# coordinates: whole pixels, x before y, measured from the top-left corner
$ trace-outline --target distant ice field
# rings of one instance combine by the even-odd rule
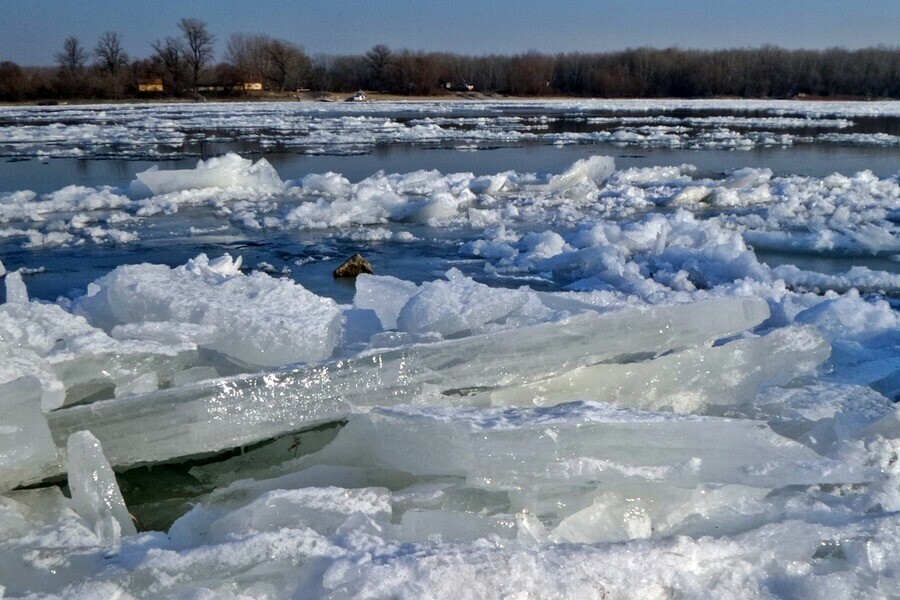
[[[301,102],[287,103],[226,103],[28,107],[0,107],[0,177],[6,190],[24,185],[23,177],[43,179],[46,185],[118,183],[146,166],[127,165],[128,161],[182,160],[234,151],[244,155],[263,155],[291,171],[320,172],[337,170],[354,179],[370,175],[378,162],[388,171],[415,170],[426,163],[451,162],[445,169],[489,173],[491,169],[541,170],[538,161],[515,164],[511,154],[473,156],[457,152],[418,157],[421,149],[478,150],[545,146],[562,150],[566,159],[544,156],[558,166],[574,161],[572,148],[590,147],[585,152],[620,155],[622,167],[688,162],[715,172],[743,166],[766,166],[781,174],[827,174],[832,171],[867,168],[885,175],[900,154],[900,111],[896,102],[708,101],[583,101],[527,102],[382,102],[366,104]],[[65,175],[55,175],[36,161],[49,159],[107,159],[115,165],[85,165],[83,161],[63,164]],[[379,154],[378,160],[334,161],[326,157],[364,155]],[[736,149],[749,156],[731,157]],[[24,159],[34,159],[22,165],[12,162]],[[412,169],[400,166],[412,161]]]
[[[895,598],[900,579],[900,102],[574,101],[551,102],[243,103],[0,108],[0,325],[0,597],[5,598]],[[331,276],[336,266],[359,251],[376,271],[344,281]]]

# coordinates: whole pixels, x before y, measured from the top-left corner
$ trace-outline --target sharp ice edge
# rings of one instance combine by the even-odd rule
[[[702,413],[710,407],[744,403],[754,398],[761,388],[787,383],[799,376],[812,371],[830,356],[830,346],[814,327],[784,327],[765,336],[733,341],[722,346],[690,348],[647,361],[624,364],[599,364],[580,367],[557,377],[490,391],[484,394],[484,400],[494,405],[534,405],[557,404],[568,401],[587,399],[648,410],[668,410],[687,413]]]
[[[559,374],[576,367],[639,352],[661,353],[729,336],[759,324],[770,315],[766,303],[757,300],[728,298],[670,307],[628,308],[603,314],[585,313],[558,322],[369,354],[353,359],[250,376],[229,378],[167,391],[58,410],[48,415],[55,439],[63,440],[76,430],[89,429],[102,443],[111,465],[120,466],[161,461],[241,446],[326,422],[338,420],[365,407],[410,403],[470,403],[465,397],[440,395],[440,390],[493,387]],[[556,347],[555,353],[546,354],[546,347]],[[53,473],[41,473],[34,476],[43,478]],[[702,313],[702,321],[690,318]]]
[[[69,436],[66,445],[68,484],[70,490],[73,508],[94,532],[102,544],[117,544],[123,535],[133,535],[137,532],[130,517],[114,474],[104,455],[101,443],[88,431],[80,431]]]

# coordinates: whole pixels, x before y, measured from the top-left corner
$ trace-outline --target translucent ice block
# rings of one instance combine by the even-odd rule
[[[740,332],[768,317],[766,302],[743,299],[718,299],[691,304],[645,309],[631,308],[603,314],[585,313],[557,322],[370,354],[347,360],[245,377],[228,378],[175,389],[59,410],[49,416],[53,433],[58,442],[78,430],[89,429],[102,442],[109,462],[114,466],[157,462],[240,446],[342,418],[362,408],[418,402],[436,404],[470,404],[466,390],[502,386],[554,376],[584,365],[636,353],[661,353]]]

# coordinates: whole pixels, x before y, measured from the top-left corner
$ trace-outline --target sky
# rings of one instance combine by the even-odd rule
[[[708,49],[776,45],[789,48],[900,46],[900,0],[392,0],[0,0],[0,61],[10,60],[23,65],[52,65],[67,36],[75,36],[90,50],[104,31],[117,31],[132,59],[150,56],[153,41],[178,34],[177,23],[182,17],[200,18],[217,38],[216,52],[221,60],[226,41],[232,33],[263,33],[299,44],[310,54],[360,54],[380,42],[394,49],[446,51],[465,54],[512,54],[534,50],[545,52],[604,52],[644,46]]]

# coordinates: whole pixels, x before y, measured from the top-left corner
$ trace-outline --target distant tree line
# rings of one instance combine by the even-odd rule
[[[689,98],[717,97],[788,98],[804,95],[819,97],[900,98],[900,48],[879,47],[864,49],[788,50],[772,46],[751,49],[697,50],[640,48],[608,53],[578,53],[469,56],[449,53],[398,50],[380,44],[361,55],[309,57],[300,45],[265,35],[234,34],[225,42],[222,62],[214,62],[216,39],[200,19],[182,19],[177,25],[177,33],[154,42],[151,56],[135,60],[127,55],[117,32],[105,32],[92,48],[73,37],[66,39],[53,67],[21,67],[10,61],[0,62],[0,101],[79,98],[92,99],[132,98],[147,93],[170,97],[216,96],[304,90],[347,93],[366,90],[405,95],[432,95],[453,90],[517,96],[561,95],[618,98],[678,97]],[[159,87],[146,88],[147,82],[159,83]]]

